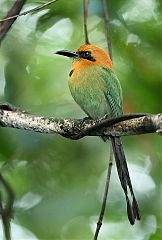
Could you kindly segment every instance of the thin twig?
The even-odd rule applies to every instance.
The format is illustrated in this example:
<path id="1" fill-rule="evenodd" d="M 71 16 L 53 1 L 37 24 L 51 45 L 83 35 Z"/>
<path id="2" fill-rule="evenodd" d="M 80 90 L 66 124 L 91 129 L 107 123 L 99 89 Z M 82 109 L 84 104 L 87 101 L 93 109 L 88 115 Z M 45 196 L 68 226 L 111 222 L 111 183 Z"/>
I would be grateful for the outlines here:
<path id="1" fill-rule="evenodd" d="M 107 199 L 109 187 L 111 174 L 112 167 L 113 161 L 113 151 L 111 145 L 110 146 L 110 152 L 108 164 L 108 168 L 106 169 L 108 169 L 106 179 L 106 183 L 104 193 L 102 205 L 100 213 L 98 220 L 96 229 L 94 237 L 94 240 L 97 240 L 100 229 L 101 228 L 104 215 L 106 206 Z"/>
<path id="2" fill-rule="evenodd" d="M 90 44 L 90 42 L 88 36 L 87 22 L 88 16 L 88 7 L 90 0 L 83 0 L 83 5 L 84 19 L 84 30 L 85 40 L 85 44 Z"/>
<path id="3" fill-rule="evenodd" d="M 106 180 L 105 189 L 102 204 L 100 213 L 94 237 L 94 240 L 97 240 L 102 223 L 105 211 L 108 194 L 110 182 L 112 166 L 113 162 L 113 150 L 111 144 L 110 146 L 110 152 L 108 164 Z M 109 25 L 109 21 L 108 10 L 107 1 L 105 0 L 103 0 L 104 19 L 105 26 L 106 38 L 106 39 L 108 51 L 111 59 L 112 61 L 112 53 L 110 37 Z"/>
<path id="4" fill-rule="evenodd" d="M 2 195 L 0 192 L 0 213 L 2 218 L 2 222 L 4 231 L 4 235 L 6 240 L 11 240 L 10 229 L 10 223 L 13 211 L 14 194 L 10 186 L 6 181 L 2 175 L 0 173 L 0 183 L 2 184 L 7 195 L 7 202 L 5 206 L 3 206 L 2 201 Z"/>
<path id="5" fill-rule="evenodd" d="M 6 16 L 3 20 L 0 20 L 0 43 L 3 40 L 6 35 L 6 34 L 9 30 L 16 19 L 18 17 L 14 17 L 14 19 L 12 19 L 14 14 L 15 15 L 18 16 L 18 14 L 21 10 L 26 1 L 27 0 L 19 0 L 15 1 L 15 2 L 11 8 L 8 12 Z"/>
<path id="6" fill-rule="evenodd" d="M 32 12 L 34 12 L 46 7 L 52 4 L 53 3 L 57 2 L 59 0 L 54 0 L 50 1 L 46 3 L 42 4 L 39 6 L 29 10 L 13 16 L 5 18 L 1 20 L 0 19 L 0 23 L 11 19 L 16 18 L 20 16 L 26 15 Z"/>
<path id="7" fill-rule="evenodd" d="M 103 4 L 104 16 L 105 29 L 106 35 L 106 39 L 108 50 L 111 60 L 113 59 L 112 54 L 111 42 L 110 37 L 109 21 L 108 6 L 108 0 L 103 0 Z"/>

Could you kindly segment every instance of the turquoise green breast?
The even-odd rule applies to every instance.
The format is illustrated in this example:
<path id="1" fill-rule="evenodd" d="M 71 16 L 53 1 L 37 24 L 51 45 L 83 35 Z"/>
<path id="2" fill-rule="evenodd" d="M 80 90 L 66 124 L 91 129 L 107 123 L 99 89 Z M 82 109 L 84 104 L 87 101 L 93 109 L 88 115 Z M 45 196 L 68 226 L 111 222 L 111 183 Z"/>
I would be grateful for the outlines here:
<path id="1" fill-rule="evenodd" d="M 96 66 L 92 67 L 90 67 L 85 70 L 83 70 L 79 73 L 75 73 L 75 69 L 68 82 L 69 83 L 69 87 L 72 95 L 74 99 L 77 103 L 84 111 L 87 115 L 94 119 L 103 118 L 106 114 L 110 117 L 114 116 L 114 115 L 120 115 L 122 112 L 122 108 L 119 108 L 118 113 L 116 114 L 112 110 L 111 104 L 109 104 L 109 102 L 106 97 L 106 95 L 109 91 L 109 88 L 112 91 L 111 89 L 115 89 L 115 92 L 110 94 L 113 94 L 113 99 L 117 98 L 116 99 L 116 102 L 112 102 L 113 105 L 119 102 L 119 105 L 121 105 L 121 90 L 120 85 L 117 79 L 112 77 L 111 74 L 107 74 L 103 68 Z M 114 82 L 115 80 L 115 84 L 114 86 Z"/>

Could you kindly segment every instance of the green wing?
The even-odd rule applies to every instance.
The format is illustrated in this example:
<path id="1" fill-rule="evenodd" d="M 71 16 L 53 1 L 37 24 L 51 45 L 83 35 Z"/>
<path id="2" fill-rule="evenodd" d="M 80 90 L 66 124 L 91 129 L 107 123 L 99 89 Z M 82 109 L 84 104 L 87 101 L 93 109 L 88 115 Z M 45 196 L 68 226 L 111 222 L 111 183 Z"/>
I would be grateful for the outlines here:
<path id="1" fill-rule="evenodd" d="M 103 68 L 103 76 L 105 88 L 104 92 L 105 98 L 112 112 L 112 116 L 117 116 L 122 115 L 123 111 L 122 110 L 122 92 L 121 87 L 119 81 L 117 77 L 111 69 Z"/>

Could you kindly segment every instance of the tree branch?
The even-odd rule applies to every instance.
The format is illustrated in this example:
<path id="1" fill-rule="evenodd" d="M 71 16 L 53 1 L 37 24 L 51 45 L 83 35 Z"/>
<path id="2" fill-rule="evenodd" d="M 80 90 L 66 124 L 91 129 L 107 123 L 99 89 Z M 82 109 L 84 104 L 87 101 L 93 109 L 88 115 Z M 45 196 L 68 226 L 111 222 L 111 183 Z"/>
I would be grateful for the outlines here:
<path id="1" fill-rule="evenodd" d="M 9 11 L 6 16 L 3 20 L 0 20 L 0 43 L 3 40 L 6 34 L 9 30 L 16 19 L 19 15 L 18 14 L 21 10 L 26 1 L 27 0 L 17 0 L 13 5 Z M 13 15 L 17 15 L 14 17 L 13 19 Z"/>
<path id="2" fill-rule="evenodd" d="M 59 0 L 54 0 L 50 1 L 46 3 L 42 4 L 39 6 L 24 12 L 23 12 L 20 14 L 13 15 L 8 17 L 6 16 L 4 19 L 0 20 L 0 23 L 13 19 L 17 18 L 17 17 L 29 14 L 29 13 L 37 11 L 50 5 L 53 3 L 57 2 Z M 17 0 L 19 2 L 22 0 Z"/>
<path id="3" fill-rule="evenodd" d="M 8 127 L 15 128 L 23 130 L 31 131 L 43 133 L 49 133 L 53 134 L 55 133 L 64 136 L 64 137 L 76 140 L 84 137 L 85 136 L 126 136 L 143 134 L 150 133 L 157 133 L 162 134 L 162 114 L 134 114 L 124 115 L 117 118 L 100 120 L 96 121 L 87 119 L 86 120 L 82 119 L 64 119 L 50 118 L 41 116 L 37 116 L 18 110 L 5 110 L 0 108 L 0 127 Z"/>

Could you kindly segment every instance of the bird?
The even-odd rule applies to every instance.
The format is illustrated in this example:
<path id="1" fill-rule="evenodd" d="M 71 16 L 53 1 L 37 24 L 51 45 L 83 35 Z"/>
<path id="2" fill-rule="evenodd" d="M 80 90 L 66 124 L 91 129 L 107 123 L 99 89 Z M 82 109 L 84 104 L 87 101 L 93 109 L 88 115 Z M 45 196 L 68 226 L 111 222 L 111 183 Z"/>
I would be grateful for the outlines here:
<path id="1" fill-rule="evenodd" d="M 122 91 L 120 83 L 113 69 L 113 65 L 109 55 L 105 50 L 98 46 L 90 44 L 85 44 L 81 46 L 75 51 L 63 50 L 56 51 L 56 54 L 71 58 L 72 60 L 72 67 L 69 74 L 68 83 L 71 94 L 75 101 L 87 115 L 90 119 L 96 120 L 101 119 L 105 117 L 109 119 L 109 118 L 116 117 L 123 115 L 122 98 Z M 125 195 L 127 212 L 128 220 L 132 226 L 136 220 L 140 220 L 140 212 L 139 208 L 133 189 L 124 152 L 122 144 L 120 137 L 113 136 L 109 137 L 104 136 L 101 138 L 105 141 L 109 139 L 111 142 L 116 164 L 118 174 L 119 178 L 123 191 Z"/>

